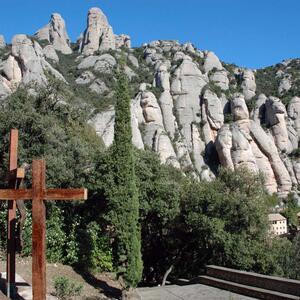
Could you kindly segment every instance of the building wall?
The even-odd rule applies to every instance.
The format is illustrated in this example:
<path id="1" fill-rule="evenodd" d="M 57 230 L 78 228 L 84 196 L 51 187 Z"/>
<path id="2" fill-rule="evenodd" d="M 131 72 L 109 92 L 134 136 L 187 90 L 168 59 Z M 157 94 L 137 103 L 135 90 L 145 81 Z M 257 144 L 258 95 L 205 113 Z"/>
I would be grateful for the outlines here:
<path id="1" fill-rule="evenodd" d="M 287 221 L 285 220 L 278 220 L 274 221 L 270 221 L 270 233 L 273 235 L 279 235 L 287 233 Z"/>

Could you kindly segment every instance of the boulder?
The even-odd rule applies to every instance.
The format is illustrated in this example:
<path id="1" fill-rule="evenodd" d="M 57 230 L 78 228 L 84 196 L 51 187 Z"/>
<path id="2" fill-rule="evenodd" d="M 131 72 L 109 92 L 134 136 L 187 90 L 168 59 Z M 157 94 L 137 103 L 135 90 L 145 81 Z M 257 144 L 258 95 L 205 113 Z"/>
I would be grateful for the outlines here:
<path id="1" fill-rule="evenodd" d="M 185 43 L 183 46 L 183 49 L 188 52 L 193 54 L 195 53 L 195 49 L 192 43 L 188 42 L 189 43 Z"/>
<path id="2" fill-rule="evenodd" d="M 158 104 L 157 100 L 155 96 L 152 92 L 146 91 L 142 93 L 141 100 L 140 104 L 143 110 L 143 113 L 145 120 L 146 123 L 153 123 L 159 126 L 163 127 L 163 120 L 161 110 Z"/>
<path id="3" fill-rule="evenodd" d="M 166 64 L 161 64 L 156 72 L 155 77 L 154 86 L 162 88 L 165 91 L 170 91 L 170 75 L 168 71 L 168 68 Z"/>
<path id="4" fill-rule="evenodd" d="M 44 27 L 35 33 L 35 36 L 40 40 L 44 40 L 48 41 L 52 45 L 54 49 L 63 53 L 64 54 L 71 54 L 72 50 L 70 46 L 71 42 L 66 30 L 65 22 L 61 15 L 57 13 L 53 13 L 51 16 L 50 22 Z"/>
<path id="5" fill-rule="evenodd" d="M 157 52 L 157 49 L 147 47 L 144 51 L 144 56 L 145 60 L 148 65 L 155 65 L 158 61 L 163 60 L 163 54 Z"/>
<path id="6" fill-rule="evenodd" d="M 62 81 L 66 82 L 63 76 L 56 70 L 46 61 L 44 57 L 43 50 L 39 44 L 35 41 L 33 42 L 25 35 L 20 34 L 13 37 L 12 44 L 12 54 L 16 60 L 17 60 L 22 72 L 22 83 L 26 84 L 34 82 L 40 85 L 45 86 L 47 83 L 47 78 L 44 71 L 50 72 L 53 76 Z"/>
<path id="7" fill-rule="evenodd" d="M 131 39 L 129 35 L 122 34 L 120 35 L 115 35 L 115 46 L 117 49 L 123 47 L 127 48 L 131 48 Z"/>
<path id="8" fill-rule="evenodd" d="M 95 77 L 93 73 L 89 71 L 86 71 L 82 73 L 75 81 L 77 84 L 88 84 L 95 79 Z"/>
<path id="9" fill-rule="evenodd" d="M 207 118 L 211 128 L 216 130 L 220 129 L 224 122 L 223 106 L 221 101 L 214 92 L 213 92 L 208 89 L 204 92 L 203 98 L 204 106 L 205 104 Z"/>
<path id="10" fill-rule="evenodd" d="M 214 69 L 218 70 L 222 70 L 223 68 L 223 67 L 219 59 L 215 54 L 214 52 L 209 52 L 211 51 L 207 52 L 205 56 L 204 65 L 203 67 L 205 71 L 205 73 L 207 73 L 212 70 Z"/>
<path id="11" fill-rule="evenodd" d="M 176 61 L 174 62 L 181 60 L 183 60 L 185 56 L 185 53 L 181 51 L 177 51 L 174 55 L 173 57 L 173 61 Z"/>
<path id="12" fill-rule="evenodd" d="M 11 90 L 9 81 L 7 79 L 0 75 L 0 100 L 1 100 L 5 98 L 12 93 L 12 90 Z"/>
<path id="13" fill-rule="evenodd" d="M 43 68 L 42 63 L 42 59 L 39 55 L 39 48 L 34 46 L 31 40 L 25 35 L 17 35 L 13 37 L 12 44 L 12 55 L 17 59 L 21 65 L 23 76 L 23 80 L 22 78 L 23 83 L 27 84 L 31 82 L 35 82 L 42 85 L 46 85 L 47 81 Z"/>
<path id="14" fill-rule="evenodd" d="M 210 76 L 210 80 L 212 81 L 223 90 L 228 90 L 229 88 L 229 80 L 227 75 L 227 71 L 225 70 L 220 70 L 215 72 Z"/>
<path id="15" fill-rule="evenodd" d="M 99 56 L 94 66 L 94 70 L 101 73 L 107 74 L 111 74 L 113 70 L 113 68 L 116 64 L 116 61 L 114 57 L 109 54 L 104 54 L 100 56 Z"/>
<path id="16" fill-rule="evenodd" d="M 128 60 L 134 67 L 139 68 L 139 64 L 138 60 L 134 55 L 130 54 L 128 56 Z"/>
<path id="17" fill-rule="evenodd" d="M 83 69 L 94 68 L 94 67 L 96 63 L 99 59 L 99 56 L 89 56 L 85 58 L 84 58 L 77 67 L 77 69 Z"/>
<path id="18" fill-rule="evenodd" d="M 56 63 L 59 63 L 59 58 L 53 46 L 54 45 L 48 45 L 43 48 L 43 52 L 46 58 Z"/>
<path id="19" fill-rule="evenodd" d="M 109 74 L 113 73 L 112 72 L 113 67 L 117 64 L 116 60 L 112 55 L 108 54 L 103 54 L 99 56 L 90 56 L 86 57 L 81 61 L 77 67 L 77 69 L 87 69 L 92 68 L 96 71 L 102 73 Z"/>
<path id="20" fill-rule="evenodd" d="M 84 33 L 82 41 L 81 40 L 80 51 L 85 55 L 92 55 L 95 51 L 100 50 L 105 51 L 103 50 L 116 49 L 115 37 L 112 28 L 109 24 L 107 19 L 103 12 L 98 8 L 91 8 L 88 13 L 87 22 L 87 27 Z"/>
<path id="21" fill-rule="evenodd" d="M 135 72 L 129 67 L 126 65 L 124 68 L 124 72 L 130 81 L 133 77 L 137 76 Z"/>
<path id="22" fill-rule="evenodd" d="M 153 147 L 154 151 L 158 153 L 159 156 L 162 163 L 171 165 L 176 168 L 180 168 L 180 165 L 177 159 L 176 154 L 173 147 L 169 137 L 168 136 L 162 128 L 158 128 L 155 133 L 154 136 L 154 140 Z"/>
<path id="23" fill-rule="evenodd" d="M 287 114 L 286 109 L 284 105 L 279 98 L 273 97 L 272 96 L 267 99 L 265 103 L 266 109 L 266 122 L 267 126 L 270 126 L 271 130 L 275 143 L 277 147 L 281 152 L 290 153 L 293 148 L 291 143 L 289 139 L 286 120 Z"/>
<path id="24" fill-rule="evenodd" d="M 18 86 L 18 85 L 22 80 L 22 72 L 20 67 L 16 59 L 15 59 L 11 54 L 5 62 L 4 61 L 2 72 L 3 74 L 10 83 L 11 85 Z"/>
<path id="25" fill-rule="evenodd" d="M 109 91 L 109 90 L 104 82 L 100 79 L 96 79 L 90 86 L 89 88 L 94 92 L 100 95 L 102 95 L 104 93 Z"/>
<path id="26" fill-rule="evenodd" d="M 252 70 L 246 69 L 242 72 L 242 81 L 243 79 L 241 86 L 243 90 L 243 94 L 244 94 L 246 100 L 249 100 L 255 96 L 256 88 L 255 76 Z"/>
<path id="27" fill-rule="evenodd" d="M 260 124 L 262 122 L 264 122 L 265 114 L 265 103 L 267 99 L 267 98 L 264 94 L 260 94 L 258 97 L 257 101 L 256 101 L 254 109 L 251 111 L 250 116 L 251 114 L 251 119 Z"/>

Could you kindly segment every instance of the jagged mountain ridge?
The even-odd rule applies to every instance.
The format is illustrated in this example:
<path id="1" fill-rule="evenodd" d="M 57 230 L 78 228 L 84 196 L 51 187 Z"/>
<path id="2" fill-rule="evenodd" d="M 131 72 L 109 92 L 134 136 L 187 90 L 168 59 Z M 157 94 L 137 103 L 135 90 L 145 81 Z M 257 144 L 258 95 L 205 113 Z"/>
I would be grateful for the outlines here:
<path id="1" fill-rule="evenodd" d="M 36 32 L 35 36 L 17 35 L 13 38 L 11 45 L 6 45 L 3 36 L 0 36 L 0 96 L 3 100 L 20 86 L 36 83 L 45 87 L 51 76 L 64 82 L 75 98 L 90 105 L 91 113 L 90 123 L 108 147 L 113 142 L 114 112 L 113 88 L 115 80 L 115 70 L 122 55 L 127 56 L 127 65 L 125 71 L 129 79 L 132 93 L 132 104 L 131 108 L 133 136 L 133 142 L 139 150 L 147 147 L 158 153 L 162 162 L 173 166 L 204 180 L 214 180 L 219 165 L 232 169 L 244 166 L 256 172 L 262 171 L 265 175 L 267 191 L 285 196 L 291 191 L 296 191 L 300 182 L 300 161 L 297 155 L 300 133 L 300 60 L 288 60 L 274 66 L 258 70 L 251 70 L 224 63 L 211 51 L 199 51 L 191 43 L 181 44 L 176 41 L 154 41 L 132 50 L 129 35 L 115 35 L 104 13 L 98 8 L 92 8 L 88 13 L 86 28 L 76 43 L 72 44 L 68 35 L 63 18 L 58 14 L 53 14 L 48 24 Z"/>

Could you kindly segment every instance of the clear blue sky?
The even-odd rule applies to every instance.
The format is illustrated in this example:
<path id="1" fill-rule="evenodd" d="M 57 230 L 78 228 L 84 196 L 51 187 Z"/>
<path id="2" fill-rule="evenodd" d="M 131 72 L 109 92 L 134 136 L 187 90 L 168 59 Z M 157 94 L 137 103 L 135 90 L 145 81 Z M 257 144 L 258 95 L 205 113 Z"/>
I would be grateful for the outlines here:
<path id="1" fill-rule="evenodd" d="M 113 27 L 115 33 L 125 33 L 131 35 L 133 46 L 140 46 L 142 43 L 157 39 L 175 39 L 181 42 L 191 41 L 200 49 L 206 49 L 214 51 L 223 61 L 236 63 L 241 66 L 256 68 L 274 64 L 284 59 L 300 57 L 300 0 L 162 0 L 6 0 L 0 0 L 0 34 L 4 34 L 5 38 L 10 41 L 13 35 L 19 33 L 32 34 L 47 23 L 52 12 L 60 12 L 66 21 L 68 32 L 74 42 L 86 25 L 86 16 L 89 8 L 95 6 L 100 7 L 108 17 L 110 23 Z"/>

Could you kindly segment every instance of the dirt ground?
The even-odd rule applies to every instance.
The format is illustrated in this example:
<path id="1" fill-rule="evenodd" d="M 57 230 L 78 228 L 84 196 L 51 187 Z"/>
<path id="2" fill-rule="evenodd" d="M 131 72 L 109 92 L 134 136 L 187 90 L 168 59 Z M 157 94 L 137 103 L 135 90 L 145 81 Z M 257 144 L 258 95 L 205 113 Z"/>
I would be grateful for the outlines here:
<path id="1" fill-rule="evenodd" d="M 82 296 L 76 298 L 76 300 L 88 300 L 121 299 L 121 293 L 122 293 L 120 284 L 115 280 L 113 278 L 113 274 L 107 273 L 95 274 L 97 275 L 85 274 L 72 268 L 72 267 L 60 264 L 47 264 L 47 293 L 54 295 L 54 289 L 53 285 L 55 276 L 63 276 L 67 277 L 73 281 L 83 284 Z M 17 257 L 16 272 L 25 279 L 25 281 L 31 284 L 31 278 L 32 274 L 31 265 L 31 258 L 27 258 Z M 6 272 L 6 263 L 0 256 L 0 272 Z"/>

